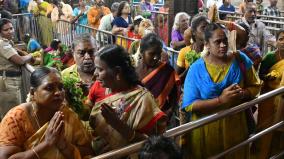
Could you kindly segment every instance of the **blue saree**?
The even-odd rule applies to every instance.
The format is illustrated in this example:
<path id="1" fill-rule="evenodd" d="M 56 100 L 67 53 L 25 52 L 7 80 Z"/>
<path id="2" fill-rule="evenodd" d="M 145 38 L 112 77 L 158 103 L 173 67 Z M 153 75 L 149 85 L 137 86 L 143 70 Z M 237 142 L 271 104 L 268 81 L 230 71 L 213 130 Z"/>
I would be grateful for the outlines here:
<path id="1" fill-rule="evenodd" d="M 223 81 L 222 81 L 218 83 L 213 82 L 206 68 L 205 62 L 203 58 L 200 58 L 191 66 L 188 72 L 185 80 L 184 89 L 184 93 L 182 105 L 182 109 L 184 109 L 189 106 L 190 106 L 197 100 L 201 100 L 212 99 L 217 97 L 221 94 L 224 89 L 231 85 L 235 83 L 240 84 L 240 83 L 243 78 L 242 72 L 240 68 L 238 60 L 235 58 L 228 72 Z M 243 53 L 240 52 L 240 57 L 245 66 L 246 70 L 248 70 L 253 64 L 251 60 Z"/>

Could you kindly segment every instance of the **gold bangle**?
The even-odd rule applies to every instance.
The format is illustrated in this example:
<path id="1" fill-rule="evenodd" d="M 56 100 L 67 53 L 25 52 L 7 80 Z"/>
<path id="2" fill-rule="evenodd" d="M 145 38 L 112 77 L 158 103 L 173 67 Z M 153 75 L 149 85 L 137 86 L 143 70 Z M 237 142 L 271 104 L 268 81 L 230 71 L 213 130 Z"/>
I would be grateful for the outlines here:
<path id="1" fill-rule="evenodd" d="M 37 158 L 38 159 L 40 159 L 40 157 L 36 151 L 35 151 L 33 147 L 32 150 L 33 152 Z"/>

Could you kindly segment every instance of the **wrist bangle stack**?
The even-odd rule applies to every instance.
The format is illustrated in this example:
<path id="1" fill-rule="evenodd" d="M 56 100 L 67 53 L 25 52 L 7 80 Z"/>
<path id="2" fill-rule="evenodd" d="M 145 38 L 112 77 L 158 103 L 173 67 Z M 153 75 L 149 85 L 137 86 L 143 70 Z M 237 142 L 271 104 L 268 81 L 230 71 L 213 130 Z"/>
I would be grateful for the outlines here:
<path id="1" fill-rule="evenodd" d="M 37 158 L 37 159 L 41 159 L 40 158 L 38 154 L 33 147 L 32 150 L 33 152 Z"/>

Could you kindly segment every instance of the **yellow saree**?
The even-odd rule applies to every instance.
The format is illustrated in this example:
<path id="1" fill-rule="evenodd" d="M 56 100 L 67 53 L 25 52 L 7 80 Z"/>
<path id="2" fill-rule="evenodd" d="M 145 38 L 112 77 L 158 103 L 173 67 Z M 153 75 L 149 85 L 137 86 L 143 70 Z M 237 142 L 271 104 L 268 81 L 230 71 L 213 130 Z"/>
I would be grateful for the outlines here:
<path id="1" fill-rule="evenodd" d="M 230 64 L 223 66 L 212 64 L 205 58 L 201 58 L 194 63 L 189 71 L 185 81 L 183 101 L 183 107 L 190 117 L 190 121 L 194 121 L 200 119 L 212 114 L 228 109 L 233 108 L 244 101 L 240 100 L 218 106 L 215 110 L 205 113 L 193 110 L 194 105 L 194 101 L 199 100 L 214 99 L 210 97 L 212 92 L 219 91 L 221 92 L 217 96 L 229 85 L 233 83 L 238 83 L 241 88 L 245 88 L 250 92 L 252 97 L 258 94 L 260 86 L 260 81 L 256 75 L 251 63 L 245 55 L 241 54 L 242 59 L 247 60 L 246 74 L 245 78 L 236 75 L 242 75 L 238 60 L 233 60 Z M 232 147 L 245 140 L 249 137 L 248 128 L 248 124 L 245 112 L 231 115 L 203 126 L 185 134 L 182 139 L 181 143 L 184 150 L 186 159 L 203 159 L 212 157 Z M 244 146 L 236 151 L 221 157 L 224 159 L 249 159 L 249 146 Z M 225 83 L 227 84 L 223 87 L 219 86 Z M 232 81 L 236 79 L 240 79 L 237 81 Z M 204 97 L 199 96 L 201 93 Z M 192 99 L 195 100 L 188 101 Z"/>
<path id="2" fill-rule="evenodd" d="M 279 97 L 273 97 L 275 98 L 270 98 L 260 104 L 258 110 L 258 130 L 260 131 L 265 129 L 268 127 L 272 126 L 276 117 L 277 112 L 280 106 L 281 101 L 276 101 L 276 99 L 282 99 Z M 265 159 L 278 152 L 279 149 L 284 147 L 284 145 L 279 142 L 280 138 L 283 138 L 284 136 L 279 133 L 280 132 L 276 132 L 274 133 L 270 133 L 262 137 L 258 142 L 257 158 L 260 159 Z M 270 80 L 265 81 L 264 84 L 263 91 L 261 92 L 265 93 L 271 91 L 280 87 L 281 80 L 283 80 L 282 74 L 284 73 L 284 60 L 280 60 L 270 68 L 267 75 L 266 75 Z M 280 143 L 276 145 L 275 143 Z"/>
<path id="3" fill-rule="evenodd" d="M 95 139 L 93 147 L 98 154 L 103 153 L 102 151 L 107 151 L 126 146 L 128 143 L 127 139 L 123 138 L 119 132 L 115 130 L 112 126 L 107 124 L 104 118 L 101 114 L 100 108 L 101 104 L 105 103 L 111 105 L 115 109 L 119 116 L 121 120 L 127 124 L 132 130 L 136 130 L 138 132 L 148 134 L 155 130 L 155 133 L 160 134 L 164 132 L 166 125 L 163 119 L 165 119 L 165 115 L 159 108 L 154 98 L 149 91 L 145 88 L 139 86 L 136 88 L 128 92 L 120 92 L 108 97 L 101 101 L 95 104 L 92 110 L 90 119 L 95 122 L 91 125 L 94 126 L 95 124 L 94 133 L 99 138 Z M 107 146 L 110 149 L 105 150 Z"/>

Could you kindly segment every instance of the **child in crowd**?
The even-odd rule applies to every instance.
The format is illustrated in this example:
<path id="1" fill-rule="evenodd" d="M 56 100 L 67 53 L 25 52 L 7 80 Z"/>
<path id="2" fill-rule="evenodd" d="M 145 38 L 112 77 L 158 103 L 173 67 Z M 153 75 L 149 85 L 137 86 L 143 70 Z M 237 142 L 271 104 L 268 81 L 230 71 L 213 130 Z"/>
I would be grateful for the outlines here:
<path id="1" fill-rule="evenodd" d="M 149 138 L 148 138 L 139 154 L 139 159 L 182 159 L 182 154 L 180 148 L 176 145 L 172 139 L 161 136 L 153 136 Z"/>

